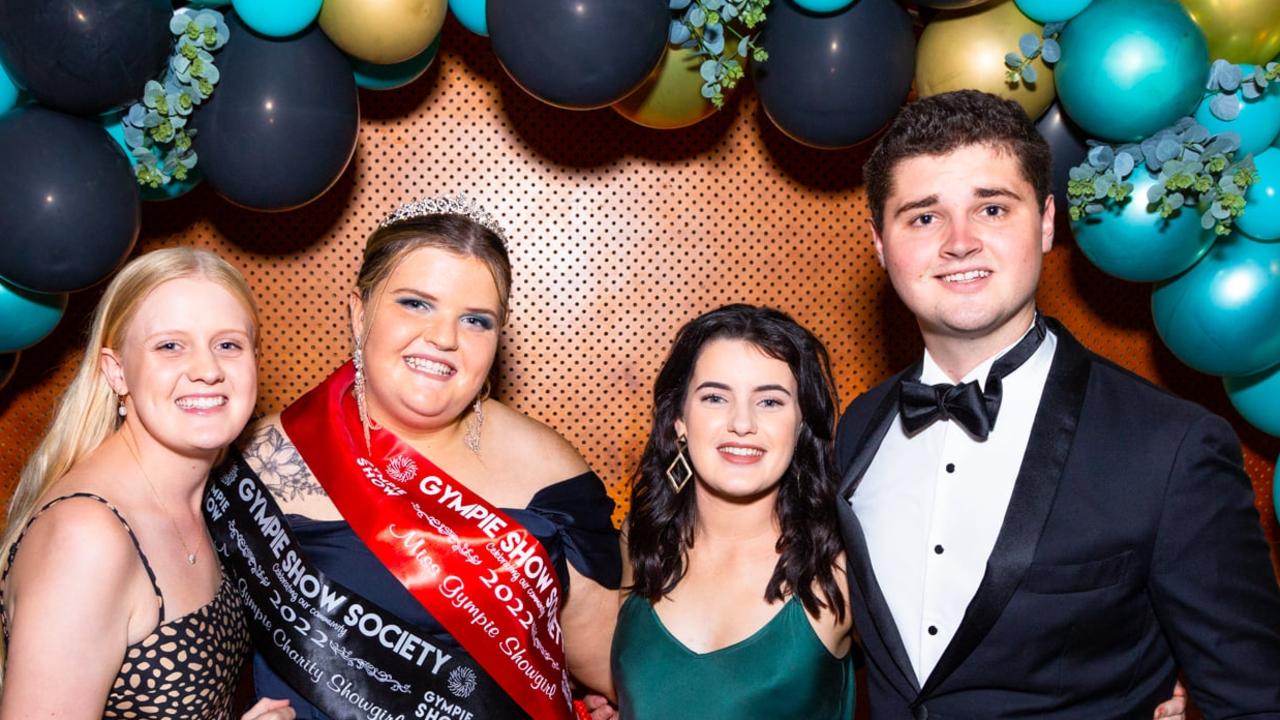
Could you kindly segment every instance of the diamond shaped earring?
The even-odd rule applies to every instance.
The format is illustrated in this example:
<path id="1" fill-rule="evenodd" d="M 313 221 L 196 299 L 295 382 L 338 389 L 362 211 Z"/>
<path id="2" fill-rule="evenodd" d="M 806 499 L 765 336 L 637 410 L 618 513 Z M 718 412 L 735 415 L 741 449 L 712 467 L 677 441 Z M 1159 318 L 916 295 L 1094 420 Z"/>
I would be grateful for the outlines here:
<path id="1" fill-rule="evenodd" d="M 683 434 L 677 437 L 677 451 L 676 456 L 666 469 L 666 476 L 675 493 L 679 494 L 693 476 L 694 472 L 686 455 L 687 439 Z"/>

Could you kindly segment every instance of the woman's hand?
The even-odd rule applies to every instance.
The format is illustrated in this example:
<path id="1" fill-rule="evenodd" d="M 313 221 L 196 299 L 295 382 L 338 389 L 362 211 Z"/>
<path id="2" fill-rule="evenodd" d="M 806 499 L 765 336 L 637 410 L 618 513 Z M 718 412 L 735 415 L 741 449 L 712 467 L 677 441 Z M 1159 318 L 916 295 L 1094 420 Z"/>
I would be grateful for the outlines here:
<path id="1" fill-rule="evenodd" d="M 296 715 L 295 711 L 291 708 L 288 700 L 280 699 L 262 698 L 256 703 L 242 716 L 241 720 L 293 720 Z"/>
<path id="2" fill-rule="evenodd" d="M 1186 720 L 1187 704 L 1187 693 L 1180 681 L 1175 684 L 1172 697 L 1158 706 L 1155 710 L 1153 716 L 1154 720 Z"/>
<path id="3" fill-rule="evenodd" d="M 590 714 L 591 720 L 617 720 L 620 715 L 604 696 L 589 694 L 583 698 L 583 702 Z"/>

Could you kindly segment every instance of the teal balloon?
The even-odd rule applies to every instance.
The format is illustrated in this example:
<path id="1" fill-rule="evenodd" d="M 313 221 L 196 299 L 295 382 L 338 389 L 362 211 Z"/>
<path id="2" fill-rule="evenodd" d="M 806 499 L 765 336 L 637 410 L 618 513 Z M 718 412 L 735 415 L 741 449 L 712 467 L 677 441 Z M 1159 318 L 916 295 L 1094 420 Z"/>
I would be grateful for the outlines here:
<path id="1" fill-rule="evenodd" d="M 67 303 L 67 293 L 51 294 L 38 293 L 21 289 L 0 279 L 0 353 L 11 353 L 34 345 L 51 333 L 63 316 Z"/>
<path id="2" fill-rule="evenodd" d="M 1232 404 L 1245 420 L 1258 429 L 1268 434 L 1280 437 L 1280 365 L 1250 376 L 1224 378 L 1224 385 L 1228 396 Z"/>
<path id="3" fill-rule="evenodd" d="M 0 65 L 0 114 L 16 106 L 19 102 L 20 89 L 18 88 L 2 65 Z"/>
<path id="4" fill-rule="evenodd" d="M 488 27 L 486 15 L 486 0 L 449 0 L 448 5 L 450 10 L 454 16 L 465 28 L 474 33 L 483 36 L 488 36 Z"/>
<path id="5" fill-rule="evenodd" d="M 1148 210 L 1147 191 L 1157 182 L 1144 165 L 1138 165 L 1128 179 L 1135 186 L 1131 196 L 1123 206 L 1108 205 L 1104 211 L 1072 224 L 1073 233 L 1081 250 L 1101 271 L 1125 280 L 1140 282 L 1154 282 L 1170 278 L 1189 268 L 1206 253 L 1216 238 L 1213 231 L 1202 229 L 1199 212 L 1193 207 L 1185 207 L 1168 219 L 1162 219 L 1157 211 Z"/>
<path id="6" fill-rule="evenodd" d="M 168 183 L 156 188 L 145 185 L 139 185 L 140 198 L 145 201 L 156 202 L 170 200 L 186 194 L 197 186 L 202 178 L 198 166 L 189 170 L 185 180 L 171 179 Z M 99 121 L 128 158 L 132 168 L 137 165 L 137 161 L 126 141 L 120 113 L 114 112 L 100 116 Z M 153 154 L 157 153 L 153 148 Z"/>
<path id="7" fill-rule="evenodd" d="M 372 90 L 387 90 L 401 87 L 414 81 L 428 69 L 437 55 L 440 43 L 439 35 L 427 49 L 418 55 L 402 62 L 386 65 L 370 63 L 350 57 L 357 86 Z"/>
<path id="8" fill-rule="evenodd" d="M 852 4 L 853 0 L 793 0 L 797 6 L 804 10 L 816 13 L 829 13 L 839 11 Z"/>
<path id="9" fill-rule="evenodd" d="M 1200 262 L 1181 275 L 1156 286 L 1152 298 L 1153 319 L 1157 332 L 1174 355 L 1191 367 L 1207 374 L 1223 376 L 1248 376 L 1280 363 L 1280 243 L 1262 243 L 1237 233 L 1218 241 Z"/>
<path id="10" fill-rule="evenodd" d="M 1076 16 L 1090 4 L 1091 0 L 1014 0 L 1020 11 L 1029 18 L 1040 23 L 1063 22 Z"/>
<path id="11" fill-rule="evenodd" d="M 223 7 L 231 5 L 231 0 L 189 0 L 188 5 L 193 8 L 210 8 Z"/>
<path id="12" fill-rule="evenodd" d="M 1247 153 L 1257 154 L 1271 145 L 1280 135 L 1280 87 L 1269 86 L 1259 98 L 1245 99 L 1241 90 L 1236 90 L 1233 100 L 1240 113 L 1230 121 L 1221 120 L 1212 113 L 1209 103 L 1220 94 L 1212 92 L 1201 101 L 1193 117 L 1214 135 L 1229 131 L 1237 133 L 1241 141 L 1236 156 L 1241 158 Z M 1241 64 L 1240 68 L 1246 75 L 1254 71 L 1254 65 Z"/>
<path id="13" fill-rule="evenodd" d="M 1246 190 L 1245 197 L 1246 205 L 1243 212 L 1236 220 L 1236 227 L 1242 232 L 1256 239 L 1268 241 L 1280 240 L 1280 148 L 1271 147 L 1258 154 L 1254 159 L 1258 180 Z"/>
<path id="14" fill-rule="evenodd" d="M 1067 24 L 1059 38 L 1062 53 L 1054 72 L 1059 102 L 1068 115 L 1089 135 L 1116 141 L 1138 141 L 1192 113 L 1201 99 L 1208 71 L 1208 51 L 1204 34 L 1177 0 L 1096 0 Z"/>
<path id="15" fill-rule="evenodd" d="M 297 34 L 308 27 L 317 17 L 321 8 L 322 0 L 232 0 L 232 5 L 243 23 L 257 33 L 271 37 L 286 37 Z"/>

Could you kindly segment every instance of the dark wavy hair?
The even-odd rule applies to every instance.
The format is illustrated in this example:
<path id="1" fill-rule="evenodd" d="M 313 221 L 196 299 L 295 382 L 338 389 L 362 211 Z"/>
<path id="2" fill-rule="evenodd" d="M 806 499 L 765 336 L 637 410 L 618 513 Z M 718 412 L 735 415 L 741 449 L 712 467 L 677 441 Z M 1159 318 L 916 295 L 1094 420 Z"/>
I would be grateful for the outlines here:
<path id="1" fill-rule="evenodd" d="M 633 482 L 628 530 L 629 554 L 635 571 L 632 592 L 654 603 L 673 590 L 683 578 L 687 567 L 687 553 L 694 540 L 697 494 L 688 488 L 676 494 L 664 472 L 677 453 L 673 423 L 681 415 L 696 362 L 702 349 L 714 339 L 734 339 L 749 342 L 767 355 L 787 363 L 796 378 L 801 427 L 793 458 L 780 483 L 775 510 L 782 531 L 776 547 L 780 555 L 763 597 L 772 603 L 789 594 L 797 596 L 810 614 L 817 615 L 825 606 L 844 619 L 844 597 L 833 571 L 843 547 L 837 524 L 833 445 L 836 402 L 827 350 L 814 335 L 778 310 L 735 303 L 709 312 L 682 326 L 655 383 L 652 429 Z"/>
<path id="2" fill-rule="evenodd" d="M 1036 128 L 1034 122 L 1017 103 L 985 92 L 965 89 L 934 95 L 910 103 L 902 109 L 877 144 L 863 169 L 869 204 L 876 227 L 883 229 L 885 204 L 892 191 L 892 173 L 900 161 L 922 155 L 942 155 L 968 145 L 989 145 L 1007 150 L 1017 159 L 1021 173 L 1034 190 L 1038 204 L 1042 207 L 1051 190 L 1051 150 Z"/>

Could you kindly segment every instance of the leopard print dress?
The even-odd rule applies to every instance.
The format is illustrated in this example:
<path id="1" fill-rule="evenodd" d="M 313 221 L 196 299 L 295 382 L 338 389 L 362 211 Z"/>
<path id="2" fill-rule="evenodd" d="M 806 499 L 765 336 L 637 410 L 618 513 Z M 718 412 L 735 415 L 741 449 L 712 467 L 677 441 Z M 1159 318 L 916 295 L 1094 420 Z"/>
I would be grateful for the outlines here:
<path id="1" fill-rule="evenodd" d="M 154 574 L 132 530 L 121 514 L 105 499 L 89 493 L 75 493 L 51 500 L 33 516 L 11 549 L 6 567 L 0 578 L 0 623 L 7 641 L 9 629 L 3 602 L 3 586 L 22 538 L 32 522 L 51 507 L 70 498 L 83 497 L 98 501 L 109 507 L 127 530 L 154 589 L 159 607 L 159 622 L 154 632 L 126 649 L 122 666 L 112 686 L 103 713 L 103 718 L 130 720 L 149 718 L 180 718 L 196 720 L 224 720 L 232 717 L 233 695 L 240 672 L 251 646 L 238 595 L 225 575 L 215 597 L 200 609 L 166 622 L 164 600 Z"/>

